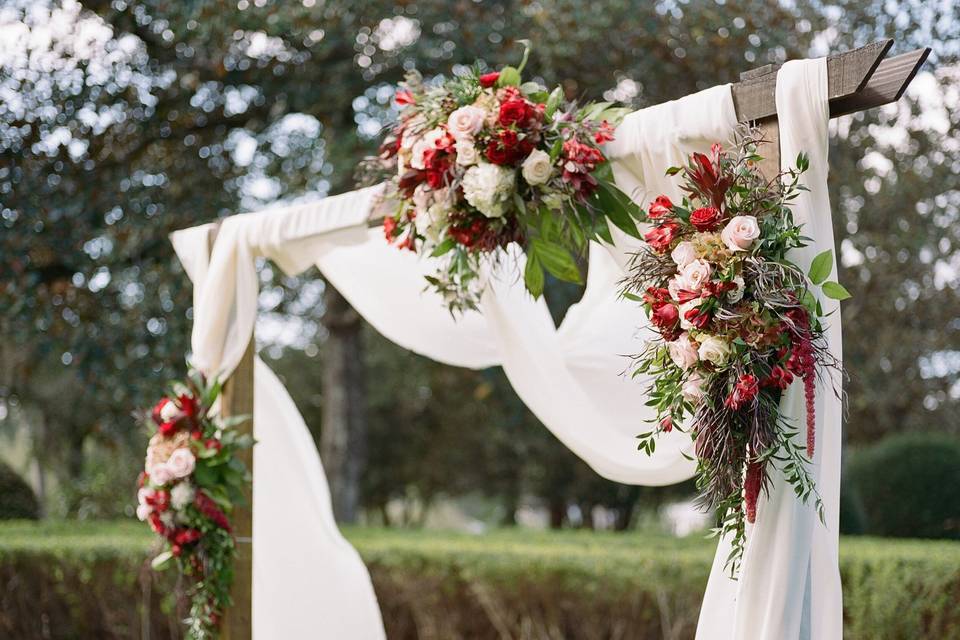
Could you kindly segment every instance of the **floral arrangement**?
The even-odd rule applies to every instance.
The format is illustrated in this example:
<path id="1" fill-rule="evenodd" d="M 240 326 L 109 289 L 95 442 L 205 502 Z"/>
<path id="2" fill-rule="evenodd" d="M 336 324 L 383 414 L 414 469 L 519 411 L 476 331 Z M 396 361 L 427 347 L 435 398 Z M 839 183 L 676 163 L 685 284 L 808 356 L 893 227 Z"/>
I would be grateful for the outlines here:
<path id="1" fill-rule="evenodd" d="M 601 147 L 613 138 L 614 127 L 627 111 L 608 102 L 579 105 L 566 101 L 560 86 L 550 92 L 537 82 L 523 82 L 521 75 L 529 53 L 527 47 L 520 65 L 486 73 L 476 66 L 463 74 L 429 83 L 416 73 L 409 73 L 395 96 L 400 118 L 384 140 L 378 157 L 367 159 L 361 166 L 361 181 L 371 183 L 386 178 L 385 202 L 395 205 L 382 223 L 387 240 L 400 248 L 443 259 L 436 275 L 426 278 L 454 311 L 475 308 L 485 286 L 480 275 L 482 262 L 497 259 L 498 251 L 515 242 L 528 254 L 524 277 L 527 289 L 537 298 L 544 286 L 544 270 L 563 280 L 580 282 L 580 273 L 574 255 L 582 252 L 589 240 L 600 238 L 611 241 L 606 221 L 639 238 L 635 222 L 643 213 L 610 181 L 610 169 Z"/>
<path id="2" fill-rule="evenodd" d="M 745 523 L 755 521 L 758 495 L 769 488 L 771 469 L 778 467 L 802 501 L 814 497 L 822 517 L 822 506 L 807 465 L 815 450 L 815 389 L 817 377 L 840 365 L 827 349 L 824 333 L 824 313 L 811 287 L 820 286 L 825 296 L 841 300 L 850 296 L 840 284 L 826 281 L 832 269 L 832 252 L 826 251 L 815 258 L 807 275 L 789 259 L 789 251 L 805 246 L 807 240 L 794 220 L 789 204 L 803 188 L 798 178 L 809 166 L 805 155 L 797 157 L 796 168 L 767 181 L 759 172 L 756 146 L 762 141 L 754 130 L 740 131 L 734 153 L 713 145 L 710 155 L 693 153 L 687 166 L 670 168 L 667 173 L 682 178 L 683 201 L 678 205 L 662 194 L 649 205 L 648 220 L 655 225 L 644 236 L 645 244 L 633 259 L 623 294 L 642 303 L 657 335 L 635 359 L 635 373 L 652 375 L 648 404 L 657 409 L 655 428 L 639 436 L 639 449 L 652 454 L 658 433 L 687 428 L 694 441 L 701 503 L 717 511 L 717 534 L 732 534 L 733 550 L 727 564 L 735 576 L 743 550 Z M 806 449 L 795 443 L 800 429 L 780 413 L 779 396 L 795 380 L 804 387 L 806 400 Z"/>
<path id="3" fill-rule="evenodd" d="M 139 479 L 137 516 L 162 538 L 164 549 L 152 562 L 154 569 L 161 570 L 173 565 L 192 582 L 189 593 L 191 604 L 188 620 L 188 637 L 197 640 L 216 637 L 221 615 L 229 604 L 236 547 L 229 519 L 235 505 L 242 502 L 244 489 L 249 484 L 249 473 L 236 453 L 253 445 L 251 436 L 238 434 L 234 427 L 248 419 L 246 415 L 223 419 L 213 416 L 210 409 L 220 394 L 220 383 L 207 381 L 200 373 L 192 372 L 185 382 L 172 384 L 169 392 L 141 419 L 152 431 L 146 455 L 145 468 Z"/>

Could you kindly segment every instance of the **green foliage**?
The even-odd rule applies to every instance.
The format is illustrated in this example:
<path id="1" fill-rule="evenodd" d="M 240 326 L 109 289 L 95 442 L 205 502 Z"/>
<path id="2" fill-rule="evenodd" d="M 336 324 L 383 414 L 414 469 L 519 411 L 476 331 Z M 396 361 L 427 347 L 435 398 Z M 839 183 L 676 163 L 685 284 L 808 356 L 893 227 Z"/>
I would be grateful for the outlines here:
<path id="1" fill-rule="evenodd" d="M 515 529 L 498 530 L 481 536 L 443 532 L 355 528 L 344 531 L 370 568 L 389 638 L 418 639 L 416 621 L 437 631 L 437 637 L 498 637 L 489 613 L 495 610 L 515 637 L 549 637 L 549 630 L 571 640 L 614 636 L 629 628 L 629 638 L 692 637 L 715 545 L 698 537 L 678 539 L 648 532 L 637 534 L 549 533 Z M 136 637 L 145 624 L 151 628 L 151 637 L 177 637 L 176 603 L 165 596 L 173 586 L 165 574 L 152 578 L 149 570 L 141 574 L 150 538 L 136 523 L 107 523 L 76 525 L 72 523 L 0 523 L 0 580 L 12 587 L 0 604 L 0 635 L 21 640 L 44 639 L 42 619 L 53 629 L 70 629 L 73 634 L 56 637 L 118 639 Z M 841 540 L 840 564 L 844 588 L 845 637 L 851 640 L 909 640 L 956 637 L 960 630 L 960 616 L 954 604 L 960 596 L 960 543 L 849 538 Z"/>
<path id="2" fill-rule="evenodd" d="M 0 520 L 25 519 L 37 519 L 39 515 L 39 508 L 37 498 L 33 490 L 27 482 L 18 475 L 14 470 L 0 461 Z"/>
<path id="3" fill-rule="evenodd" d="M 853 452 L 844 478 L 855 490 L 863 509 L 866 533 L 882 536 L 960 539 L 960 439 L 948 435 L 923 433 L 890 436 L 875 445 Z"/>

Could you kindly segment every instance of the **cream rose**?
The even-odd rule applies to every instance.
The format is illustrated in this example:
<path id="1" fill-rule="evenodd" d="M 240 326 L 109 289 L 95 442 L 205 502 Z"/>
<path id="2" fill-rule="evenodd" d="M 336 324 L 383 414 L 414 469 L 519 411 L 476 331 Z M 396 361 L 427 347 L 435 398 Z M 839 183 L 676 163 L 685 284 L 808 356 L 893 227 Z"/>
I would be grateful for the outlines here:
<path id="1" fill-rule="evenodd" d="M 702 259 L 696 259 L 680 269 L 680 283 L 683 289 L 694 292 L 699 292 L 707 281 L 708 283 L 712 270 L 710 264 Z"/>
<path id="2" fill-rule="evenodd" d="M 456 157 L 456 163 L 461 166 L 470 166 L 475 164 L 480 160 L 480 155 L 472 139 L 458 139 L 455 145 Z"/>
<path id="3" fill-rule="evenodd" d="M 730 250 L 735 252 L 749 249 L 753 243 L 760 235 L 760 231 L 757 219 L 753 216 L 734 216 L 727 224 L 721 232 L 721 238 L 724 243 Z"/>
<path id="4" fill-rule="evenodd" d="M 175 476 L 170 468 L 165 462 L 154 466 L 148 471 L 151 481 L 156 484 L 160 485 L 164 485 L 173 480 Z"/>
<path id="5" fill-rule="evenodd" d="M 552 163 L 549 154 L 539 149 L 532 151 L 522 164 L 522 175 L 525 181 L 531 185 L 538 185 L 546 183 L 550 178 L 553 171 Z"/>
<path id="6" fill-rule="evenodd" d="M 703 387 L 704 381 L 703 377 L 698 373 L 694 372 L 684 382 L 681 388 L 681 394 L 687 402 L 695 403 L 703 397 L 704 393 Z"/>
<path id="7" fill-rule="evenodd" d="M 698 346 L 692 341 L 687 333 L 683 333 L 677 340 L 667 343 L 668 351 L 671 358 L 675 364 L 685 371 L 697 363 L 698 359 Z"/>
<path id="8" fill-rule="evenodd" d="M 721 366 L 725 364 L 732 349 L 727 341 L 715 336 L 707 336 L 701 342 L 698 351 L 700 359 L 710 362 L 717 366 Z"/>
<path id="9" fill-rule="evenodd" d="M 194 471 L 196 462 L 195 456 L 188 448 L 184 447 L 173 452 L 165 465 L 175 478 L 183 478 L 188 476 Z"/>
<path id="10" fill-rule="evenodd" d="M 671 253 L 671 257 L 680 269 L 684 267 L 698 258 L 697 252 L 693 243 L 688 241 L 682 241 L 675 247 Z"/>
<path id="11" fill-rule="evenodd" d="M 450 114 L 447 122 L 447 126 L 450 134 L 458 141 L 466 139 L 471 140 L 474 135 L 479 132 L 483 125 L 487 113 L 481 108 L 473 105 L 469 105 L 457 109 Z"/>

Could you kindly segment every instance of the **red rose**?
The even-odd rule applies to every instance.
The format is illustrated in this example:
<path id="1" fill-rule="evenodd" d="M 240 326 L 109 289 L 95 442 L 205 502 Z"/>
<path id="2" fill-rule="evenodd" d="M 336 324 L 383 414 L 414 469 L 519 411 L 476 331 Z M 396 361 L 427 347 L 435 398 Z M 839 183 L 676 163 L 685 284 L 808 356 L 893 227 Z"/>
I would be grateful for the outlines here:
<path id="1" fill-rule="evenodd" d="M 184 529 L 176 532 L 174 539 L 176 544 L 181 545 L 186 545 L 191 544 L 199 540 L 202 536 L 201 532 L 196 529 Z"/>
<path id="2" fill-rule="evenodd" d="M 484 74 L 479 76 L 479 81 L 482 87 L 487 88 L 493 87 L 499 79 L 500 73 L 501 72 L 496 71 Z"/>
<path id="3" fill-rule="evenodd" d="M 690 223 L 699 231 L 712 231 L 716 229 L 719 224 L 720 218 L 720 213 L 718 209 L 714 207 L 704 207 L 694 210 L 690 215 Z"/>
<path id="4" fill-rule="evenodd" d="M 194 440 L 200 440 L 203 438 L 203 434 L 202 430 L 198 429 L 196 429 L 191 432 L 191 438 Z"/>
<path id="5" fill-rule="evenodd" d="M 672 304 L 664 304 L 652 310 L 651 321 L 662 331 L 672 332 L 679 325 L 679 312 L 677 307 Z"/>
<path id="6" fill-rule="evenodd" d="M 649 219 L 656 220 L 671 215 L 673 206 L 673 204 L 669 198 L 664 195 L 659 195 L 651 204 L 648 210 Z"/>
<path id="7" fill-rule="evenodd" d="M 500 125 L 506 127 L 513 125 L 523 126 L 532 118 L 532 107 L 529 102 L 524 99 L 520 98 L 501 103 L 498 120 Z"/>
<path id="8" fill-rule="evenodd" d="M 745 404 L 753 399 L 757 395 L 759 388 L 757 377 L 752 374 L 744 374 L 739 379 L 733 389 L 724 402 L 725 406 L 732 409 L 738 409 Z"/>
<path id="9" fill-rule="evenodd" d="M 679 224 L 675 222 L 667 222 L 648 231 L 644 236 L 644 240 L 658 253 L 665 253 L 670 249 L 670 245 L 675 238 L 680 228 Z"/>
<path id="10" fill-rule="evenodd" d="M 492 163 L 500 165 L 505 165 L 512 164 L 517 161 L 519 155 L 522 151 L 519 137 L 516 131 L 509 129 L 503 129 L 497 132 L 496 136 L 488 145 L 486 151 L 486 157 Z"/>

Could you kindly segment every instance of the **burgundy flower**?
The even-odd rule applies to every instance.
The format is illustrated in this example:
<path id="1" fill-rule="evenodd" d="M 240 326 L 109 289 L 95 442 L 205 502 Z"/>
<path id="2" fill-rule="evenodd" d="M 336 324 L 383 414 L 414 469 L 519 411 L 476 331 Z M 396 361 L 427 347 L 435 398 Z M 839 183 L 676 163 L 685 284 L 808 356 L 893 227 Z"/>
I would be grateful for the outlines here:
<path id="1" fill-rule="evenodd" d="M 656 252 L 661 253 L 667 252 L 680 229 L 680 224 L 671 221 L 663 224 L 650 230 L 644 235 L 644 239 Z"/>
<path id="2" fill-rule="evenodd" d="M 689 322 L 698 329 L 703 329 L 710 322 L 712 315 L 709 311 L 705 311 L 698 307 L 686 310 L 684 315 L 684 319 Z"/>
<path id="3" fill-rule="evenodd" d="M 673 421 L 671 416 L 666 416 L 661 420 L 660 425 L 661 431 L 666 432 L 671 432 L 673 428 Z"/>
<path id="4" fill-rule="evenodd" d="M 771 370 L 769 375 L 764 381 L 764 385 L 776 387 L 782 390 L 785 389 L 793 382 L 794 376 L 790 371 L 779 365 L 775 365 Z"/>
<path id="5" fill-rule="evenodd" d="M 720 211 L 715 207 L 703 207 L 693 211 L 690 216 L 689 221 L 697 230 L 702 232 L 715 230 L 718 226 L 720 221 Z"/>
<path id="6" fill-rule="evenodd" d="M 762 482 L 762 464 L 753 460 L 753 462 L 748 463 L 744 486 L 744 494 L 746 518 L 748 523 L 754 523 L 756 519 L 756 511 L 757 503 Z"/>
<path id="7" fill-rule="evenodd" d="M 679 312 L 677 307 L 672 304 L 668 303 L 659 306 L 654 309 L 651 315 L 651 321 L 664 335 L 673 335 L 677 330 L 679 323 Z"/>
<path id="8" fill-rule="evenodd" d="M 479 76 L 479 81 L 482 87 L 487 88 L 493 87 L 499 79 L 500 72 L 494 71 Z"/>
<path id="9" fill-rule="evenodd" d="M 652 202 L 648 210 L 648 215 L 651 220 L 655 220 L 672 215 L 673 202 L 665 195 L 660 195 Z"/>
<path id="10" fill-rule="evenodd" d="M 532 105 L 525 99 L 520 98 L 507 101 L 501 104 L 499 112 L 498 122 L 501 126 L 508 127 L 512 125 L 524 126 L 534 117 L 534 111 Z"/>
<path id="11" fill-rule="evenodd" d="M 725 406 L 734 410 L 738 409 L 745 404 L 755 398 L 759 390 L 758 378 L 752 374 L 743 374 L 735 385 L 733 389 L 724 402 Z"/>

